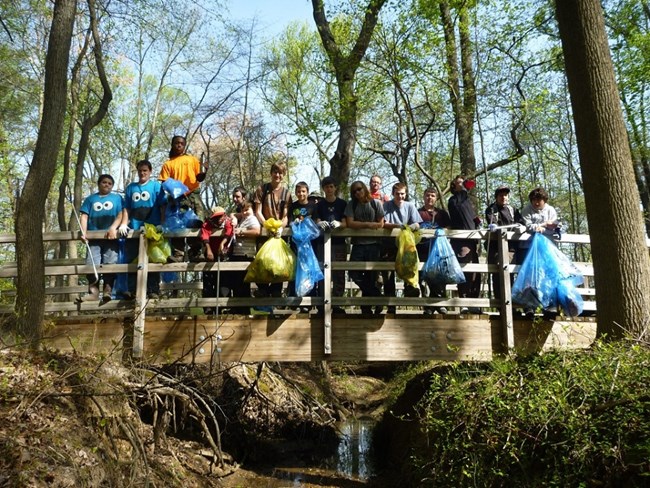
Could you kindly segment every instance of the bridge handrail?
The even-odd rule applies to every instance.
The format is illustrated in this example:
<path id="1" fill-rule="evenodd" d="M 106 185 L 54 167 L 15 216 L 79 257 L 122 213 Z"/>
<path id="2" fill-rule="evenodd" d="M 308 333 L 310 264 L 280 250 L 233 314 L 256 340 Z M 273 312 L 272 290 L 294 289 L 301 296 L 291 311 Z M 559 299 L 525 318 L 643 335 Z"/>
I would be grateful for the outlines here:
<path id="1" fill-rule="evenodd" d="M 451 298 L 359 297 L 349 298 L 333 297 L 331 293 L 332 271 L 361 269 L 380 270 L 394 270 L 394 262 L 331 262 L 331 237 L 374 236 L 384 238 L 396 238 L 400 229 L 356 230 L 343 228 L 324 234 L 325 249 L 324 270 L 324 296 L 316 298 L 298 297 L 255 299 L 255 305 L 318 305 L 324 308 L 325 344 L 325 354 L 330 352 L 330 339 L 328 333 L 331 327 L 332 307 L 350 305 L 396 305 L 415 306 L 430 305 L 450 307 L 474 307 L 497 308 L 508 313 L 502 313 L 505 337 L 512 337 L 512 312 L 509 275 L 518 271 L 518 265 L 462 264 L 463 270 L 467 272 L 501 272 L 504 285 L 508 289 L 502 290 L 503 299 L 499 301 L 488 298 Z M 137 273 L 136 302 L 114 301 L 104 305 L 101 309 L 120 312 L 135 317 L 134 356 L 140 355 L 146 310 L 176 307 L 243 306 L 250 305 L 252 299 L 238 298 L 179 298 L 167 300 L 163 303 L 153 303 L 146 299 L 146 280 L 148 272 L 223 271 L 244 270 L 249 263 L 239 262 L 207 263 L 209 262 L 158 264 L 148 263 L 146 248 L 146 239 L 141 231 L 131 231 L 126 238 L 139 240 L 139 253 L 137 263 L 101 266 L 100 272 L 122 273 L 127 272 Z M 507 253 L 506 240 L 524 241 L 530 238 L 530 234 L 518 232 L 502 232 L 492 233 L 485 229 L 467 231 L 446 229 L 446 235 L 451 239 L 465 239 L 484 240 L 490 235 L 500 237 L 490 240 L 490 245 L 499 246 L 501 253 Z M 80 264 L 78 258 L 75 264 L 61 264 L 61 260 L 46 260 L 45 276 L 58 276 L 92 274 L 92 266 Z M 46 303 L 46 312 L 93 311 L 98 307 L 91 303 Z M 80 231 L 43 233 L 44 242 L 80 241 Z M 589 244 L 589 235 L 563 234 L 560 243 Z M 15 278 L 17 271 L 16 263 L 3 263 L 0 267 L 0 278 Z M 196 237 L 199 231 L 190 229 L 165 234 L 165 237 Z M 16 237 L 12 234 L 0 234 L 0 244 L 14 244 Z M 579 263 L 586 276 L 593 276 L 593 269 L 590 263 Z M 87 232 L 89 239 L 100 239 L 104 237 L 104 231 Z M 436 231 L 427 229 L 420 231 L 424 239 L 434 237 Z M 585 296 L 594 296 L 593 289 L 586 288 L 581 290 Z M 282 235 L 291 236 L 291 230 L 286 228 Z M 213 235 L 221 235 L 220 230 Z M 5 293 L 5 297 L 14 295 Z"/>

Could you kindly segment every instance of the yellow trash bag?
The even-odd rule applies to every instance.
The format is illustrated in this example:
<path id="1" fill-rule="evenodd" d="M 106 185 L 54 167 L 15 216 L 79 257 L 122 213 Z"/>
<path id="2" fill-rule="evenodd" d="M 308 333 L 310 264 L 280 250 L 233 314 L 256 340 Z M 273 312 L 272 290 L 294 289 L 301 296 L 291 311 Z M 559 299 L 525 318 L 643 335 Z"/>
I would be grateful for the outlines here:
<path id="1" fill-rule="evenodd" d="M 150 262 L 155 263 L 164 264 L 167 262 L 167 258 L 171 255 L 172 249 L 168 240 L 164 238 L 162 232 L 158 231 L 155 225 L 149 223 L 145 223 L 145 228 L 144 233 L 147 240 L 147 254 Z"/>
<path id="2" fill-rule="evenodd" d="M 419 231 L 415 232 L 406 225 L 399 233 L 396 239 L 398 248 L 396 257 L 395 266 L 396 273 L 398 277 L 404 280 L 405 284 L 418 288 L 419 286 L 419 275 L 418 271 L 419 265 L 419 260 L 416 245 L 421 239 L 421 235 Z"/>
<path id="3" fill-rule="evenodd" d="M 253 261 L 249 266 L 244 280 L 245 282 L 268 283 L 279 283 L 293 280 L 295 276 L 295 269 L 296 259 L 295 255 L 286 242 L 280 238 L 282 226 L 281 221 L 274 219 L 266 219 L 264 226 L 271 237 L 263 244 L 257 253 Z"/>

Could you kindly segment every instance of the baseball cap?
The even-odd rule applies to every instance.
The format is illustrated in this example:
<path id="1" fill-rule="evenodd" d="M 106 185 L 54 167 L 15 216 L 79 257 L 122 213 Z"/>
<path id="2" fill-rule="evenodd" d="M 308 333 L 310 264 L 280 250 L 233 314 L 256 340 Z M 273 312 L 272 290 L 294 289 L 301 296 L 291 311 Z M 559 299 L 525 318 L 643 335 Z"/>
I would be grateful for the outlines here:
<path id="1" fill-rule="evenodd" d="M 219 206 L 215 207 L 213 207 L 212 210 L 211 218 L 213 218 L 221 216 L 225 214 L 225 210 L 223 207 Z"/>
<path id="2" fill-rule="evenodd" d="M 511 191 L 509 187 L 505 186 L 500 186 L 494 191 L 495 199 L 500 193 L 504 193 L 508 194 Z"/>

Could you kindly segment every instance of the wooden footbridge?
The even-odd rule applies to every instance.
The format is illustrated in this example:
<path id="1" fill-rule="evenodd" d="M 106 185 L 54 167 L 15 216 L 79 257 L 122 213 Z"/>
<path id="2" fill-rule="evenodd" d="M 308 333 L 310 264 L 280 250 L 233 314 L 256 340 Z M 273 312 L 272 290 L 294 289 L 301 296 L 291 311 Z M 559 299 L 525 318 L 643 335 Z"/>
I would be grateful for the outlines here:
<path id="1" fill-rule="evenodd" d="M 519 268 L 512 265 L 466 264 L 463 271 L 482 273 L 484 298 L 469 299 L 457 298 L 453 286 L 448 287 L 448 298 L 359 297 L 354 284 L 347 280 L 346 297 L 332 297 L 332 270 L 388 270 L 394 268 L 394 262 L 337 262 L 331 260 L 330 233 L 325 235 L 323 296 L 316 298 L 202 298 L 201 271 L 218 271 L 219 275 L 246 268 L 248 263 L 237 262 L 152 264 L 148 262 L 145 237 L 139 233 L 131 234 L 129 239 L 139 239 L 140 250 L 137 263 L 102 266 L 99 273 L 137 273 L 135 299 L 90 303 L 77 300 L 87 287 L 79 284 L 79 277 L 94 272 L 84 259 L 53 259 L 54 252 L 63 241 L 79 241 L 78 232 L 45 233 L 46 257 L 46 322 L 44 344 L 61 350 L 91 353 L 129 355 L 135 359 L 153 363 L 185 362 L 189 363 L 341 360 L 385 361 L 424 360 L 489 360 L 495 355 L 510 351 L 531 352 L 557 348 L 587 348 L 596 336 L 595 295 L 588 237 L 583 235 L 563 235 L 559 245 L 585 274 L 585 286 L 578 289 L 585 300 L 585 317 L 525 320 L 512 308 L 509 276 Z M 10 314 L 13 310 L 16 263 L 6 262 L 0 266 L 0 313 Z M 161 298 L 149 299 L 146 293 L 147 275 L 153 272 L 172 272 L 182 279 L 161 285 Z M 339 229 L 332 233 L 339 236 L 372 235 L 393 239 L 398 231 L 355 231 Z M 488 287 L 488 273 L 502 273 L 502 300 L 495 300 Z M 396 306 L 397 314 L 365 315 L 358 312 L 361 305 Z M 487 231 L 446 231 L 449 238 L 485 240 Z M 498 246 L 501 257 L 506 250 L 506 239 L 525 240 L 529 235 L 501 231 L 501 239 L 489 243 Z M 250 315 L 234 315 L 227 312 L 234 307 L 272 307 L 272 313 L 254 313 Z M 15 235 L 0 235 L 0 244 L 10 253 L 15 245 Z M 421 310 L 424 305 L 447 308 L 448 314 L 425 315 Z M 298 307 L 319 307 L 308 313 L 295 312 Z M 481 309 L 481 313 L 460 313 L 463 308 Z M 217 314 L 204 315 L 205 307 L 215 307 Z M 196 232 L 186 231 L 169 236 L 195 236 Z M 346 313 L 332 313 L 334 307 L 345 309 Z M 98 233 L 88 233 L 90 238 L 103 237 Z M 424 236 L 433 236 L 433 231 L 423 231 Z"/>

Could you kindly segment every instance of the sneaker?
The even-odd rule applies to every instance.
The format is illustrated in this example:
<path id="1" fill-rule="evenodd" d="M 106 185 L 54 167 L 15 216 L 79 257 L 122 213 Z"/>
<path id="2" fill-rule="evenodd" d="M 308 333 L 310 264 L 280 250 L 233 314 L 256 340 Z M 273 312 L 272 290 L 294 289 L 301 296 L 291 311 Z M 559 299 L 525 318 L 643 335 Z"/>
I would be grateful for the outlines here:
<path id="1" fill-rule="evenodd" d="M 441 314 L 444 314 L 442 315 L 448 314 L 448 309 L 447 311 L 446 307 L 439 307 L 437 311 Z"/>
<path id="2" fill-rule="evenodd" d="M 394 306 L 388 306 L 387 309 L 387 314 L 396 314 L 396 307 Z"/>
<path id="3" fill-rule="evenodd" d="M 470 307 L 469 309 L 469 313 L 472 314 L 480 314 L 482 313 L 481 308 L 475 307 Z"/>
<path id="4" fill-rule="evenodd" d="M 102 305 L 107 303 L 111 301 L 112 299 L 111 295 L 103 295 L 102 299 L 100 304 Z"/>
<path id="5" fill-rule="evenodd" d="M 365 315 L 371 315 L 373 312 L 372 307 L 368 306 L 361 306 L 361 313 Z"/>
<path id="6" fill-rule="evenodd" d="M 88 293 L 79 298 L 80 303 L 81 302 L 88 302 L 99 301 L 99 296 L 91 293 Z"/>
<path id="7" fill-rule="evenodd" d="M 462 307 L 460 310 L 460 314 L 467 314 L 469 313 L 469 309 L 466 307 Z"/>
<path id="8" fill-rule="evenodd" d="M 341 307 L 333 307 L 332 309 L 332 313 L 335 314 L 346 314 L 346 310 Z"/>
<path id="9" fill-rule="evenodd" d="M 311 310 L 311 308 L 309 307 L 300 307 L 299 309 L 299 313 L 304 314 L 309 314 Z"/>
<path id="10" fill-rule="evenodd" d="M 434 311 L 433 310 L 429 308 L 425 308 L 423 313 L 427 316 L 433 315 Z"/>
<path id="11" fill-rule="evenodd" d="M 420 295 L 420 291 L 418 288 L 411 286 L 406 286 L 404 290 L 404 296 L 407 297 L 419 297 Z"/>
<path id="12" fill-rule="evenodd" d="M 135 297 L 134 293 L 129 291 L 126 291 L 122 293 L 122 299 L 127 300 L 133 300 Z"/>
<path id="13" fill-rule="evenodd" d="M 167 258 L 166 262 L 169 263 L 178 263 L 183 262 L 183 255 L 171 255 Z"/>
<path id="14" fill-rule="evenodd" d="M 383 306 L 375 306 L 374 309 L 374 314 L 377 315 L 381 315 L 383 311 Z"/>

